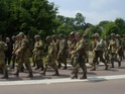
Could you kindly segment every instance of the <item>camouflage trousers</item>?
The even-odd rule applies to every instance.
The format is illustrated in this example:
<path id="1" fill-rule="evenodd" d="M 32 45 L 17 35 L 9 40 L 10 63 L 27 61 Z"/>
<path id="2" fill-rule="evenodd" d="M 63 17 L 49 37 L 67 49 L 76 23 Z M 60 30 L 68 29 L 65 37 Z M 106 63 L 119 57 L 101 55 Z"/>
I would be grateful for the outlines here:
<path id="1" fill-rule="evenodd" d="M 61 63 L 63 63 L 66 67 L 67 63 L 66 58 L 66 54 L 60 54 L 57 58 L 58 63 L 61 68 Z"/>
<path id="2" fill-rule="evenodd" d="M 95 69 L 96 67 L 96 65 L 98 61 L 98 59 L 99 57 L 101 62 L 102 61 L 107 68 L 107 64 L 104 58 L 103 57 L 103 51 L 95 51 L 95 54 L 93 60 L 93 64 L 92 64 Z"/>
<path id="3" fill-rule="evenodd" d="M 17 70 L 21 70 L 21 69 L 23 66 L 24 63 L 26 67 L 29 72 L 33 72 L 32 71 L 30 62 L 29 57 L 19 56 L 17 60 L 18 66 L 17 65 Z"/>
<path id="4" fill-rule="evenodd" d="M 122 62 L 118 59 L 117 54 L 118 53 L 111 53 L 110 55 L 111 65 L 112 63 L 112 68 L 114 68 L 114 63 L 115 61 L 119 63 L 117 64 L 120 64 Z M 119 66 L 120 66 L 121 65 L 119 65 Z"/>
<path id="5" fill-rule="evenodd" d="M 0 69 L 5 73 L 7 71 L 7 67 L 3 58 L 0 57 Z"/>
<path id="6" fill-rule="evenodd" d="M 83 73 L 83 74 L 87 73 L 87 69 L 85 61 L 85 58 L 82 56 L 78 56 L 76 55 L 72 60 L 73 71 L 72 72 L 73 74 L 77 74 L 80 67 L 82 69 Z"/>
<path id="7" fill-rule="evenodd" d="M 46 59 L 44 63 L 44 67 L 47 68 L 49 66 L 53 68 L 54 70 L 57 69 L 58 69 L 58 64 L 56 59 L 55 58 L 55 57 L 48 55 L 47 54 Z"/>

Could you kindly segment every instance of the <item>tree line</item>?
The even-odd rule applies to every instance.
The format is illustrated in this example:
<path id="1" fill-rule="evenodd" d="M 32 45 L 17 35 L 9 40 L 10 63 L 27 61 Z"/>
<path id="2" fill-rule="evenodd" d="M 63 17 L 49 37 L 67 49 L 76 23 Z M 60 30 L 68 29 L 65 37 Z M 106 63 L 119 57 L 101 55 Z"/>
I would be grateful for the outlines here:
<path id="1" fill-rule="evenodd" d="M 90 38 L 93 33 L 98 32 L 102 37 L 106 35 L 110 35 L 113 32 L 122 35 L 125 33 L 125 20 L 121 18 L 116 18 L 116 20 L 114 21 L 101 21 L 98 25 L 94 25 L 90 23 L 86 23 L 85 21 L 85 17 L 81 14 L 83 13 L 76 13 L 76 16 L 74 17 L 66 17 L 62 15 L 58 15 L 58 7 L 56 7 L 54 3 L 51 3 L 47 0 L 0 0 L 0 35 L 1 33 L 4 37 L 7 36 L 12 37 L 10 36 L 18 34 L 21 31 L 25 33 L 27 35 L 32 38 L 35 34 L 40 34 L 43 38 L 49 35 L 62 33 L 67 35 L 68 34 L 72 31 L 77 31 L 82 33 L 86 33 Z"/>

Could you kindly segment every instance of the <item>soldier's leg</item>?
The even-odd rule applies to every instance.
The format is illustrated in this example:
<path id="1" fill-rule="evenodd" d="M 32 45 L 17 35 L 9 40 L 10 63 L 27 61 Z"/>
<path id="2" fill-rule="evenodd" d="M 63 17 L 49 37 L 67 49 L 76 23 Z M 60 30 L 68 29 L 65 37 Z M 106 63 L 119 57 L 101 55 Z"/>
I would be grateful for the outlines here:
<path id="1" fill-rule="evenodd" d="M 87 79 L 87 69 L 86 64 L 84 59 L 83 62 L 79 63 L 81 68 L 83 72 L 82 78 L 81 76 L 80 79 Z"/>
<path id="2" fill-rule="evenodd" d="M 114 57 L 114 61 L 118 62 L 118 66 L 121 67 L 121 61 L 117 58 L 117 54 L 115 52 Z"/>
<path id="3" fill-rule="evenodd" d="M 62 59 L 63 65 L 64 63 L 64 68 L 62 69 L 67 69 L 67 65 L 66 56 L 63 55 Z"/>
<path id="4" fill-rule="evenodd" d="M 21 69 L 23 66 L 24 61 L 23 58 L 18 58 L 17 60 L 17 64 L 18 63 L 16 72 L 13 74 L 16 75 L 18 78 L 19 74 L 19 73 Z"/>
<path id="5" fill-rule="evenodd" d="M 42 75 L 44 75 L 45 77 L 48 66 L 51 61 L 50 57 L 48 56 L 46 56 L 46 59 L 44 63 L 43 62 L 44 68 Z"/>
<path id="6" fill-rule="evenodd" d="M 14 69 L 15 67 L 16 56 L 14 54 L 12 57 L 12 65 L 11 69 Z"/>
<path id="7" fill-rule="evenodd" d="M 78 63 L 77 57 L 74 57 L 73 62 L 72 61 L 73 65 L 72 63 L 73 69 L 72 74 L 74 75 L 70 78 L 73 79 L 77 79 L 78 77 L 78 66 L 79 68 Z"/>
<path id="8" fill-rule="evenodd" d="M 93 59 L 92 69 L 89 71 L 95 71 L 96 69 L 96 64 L 98 61 L 98 55 L 96 51 Z"/>
<path id="9" fill-rule="evenodd" d="M 109 69 L 108 68 L 108 66 L 105 59 L 103 57 L 103 51 L 100 51 L 99 54 L 100 60 L 104 63 L 105 67 L 105 70 Z"/>
<path id="10" fill-rule="evenodd" d="M 57 63 L 59 63 L 55 60 L 56 61 L 50 62 L 52 63 L 51 66 L 55 71 L 55 75 L 54 73 L 53 76 L 59 76 L 60 74 L 59 73 Z"/>
<path id="11" fill-rule="evenodd" d="M 61 56 L 58 56 L 57 59 L 58 64 L 58 68 L 59 68 L 63 67 L 61 65 L 61 60 L 62 62 Z"/>
<path id="12" fill-rule="evenodd" d="M 29 73 L 28 77 L 33 77 L 32 69 L 31 66 L 29 58 L 27 57 L 28 58 L 24 58 L 24 61 L 28 71 L 29 71 Z"/>
<path id="13" fill-rule="evenodd" d="M 114 68 L 114 53 L 111 53 L 111 66 L 112 64 L 111 68 Z"/>
<path id="14" fill-rule="evenodd" d="M 123 59 L 123 50 L 120 50 L 118 53 L 120 60 L 121 62 Z"/>
<path id="15" fill-rule="evenodd" d="M 34 55 L 32 56 L 33 66 L 31 67 L 35 67 L 36 65 L 34 57 Z"/>
<path id="16" fill-rule="evenodd" d="M 37 64 L 39 70 L 40 67 L 42 71 L 44 68 L 42 59 L 40 60 L 38 60 L 36 61 L 38 65 Z"/>
<path id="17" fill-rule="evenodd" d="M 4 77 L 3 75 L 2 79 L 7 79 L 8 77 L 8 72 L 6 64 L 4 63 L 4 59 L 3 61 L 0 65 L 4 73 Z M 0 60 L 0 62 L 1 62 L 1 61 Z"/>

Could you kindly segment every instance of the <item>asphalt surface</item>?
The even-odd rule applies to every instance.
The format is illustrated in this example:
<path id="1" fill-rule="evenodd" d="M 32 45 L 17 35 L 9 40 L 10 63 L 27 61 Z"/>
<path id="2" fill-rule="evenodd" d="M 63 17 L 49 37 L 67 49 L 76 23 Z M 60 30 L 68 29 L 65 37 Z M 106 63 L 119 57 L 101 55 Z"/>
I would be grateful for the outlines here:
<path id="1" fill-rule="evenodd" d="M 32 85 L 16 86 L 1 86 L 0 89 L 0 94 L 125 94 L 125 83 L 124 85 L 125 79 L 123 80 L 117 80 L 103 81 L 99 81 L 85 82 L 69 83 L 52 84 L 44 85 Z"/>

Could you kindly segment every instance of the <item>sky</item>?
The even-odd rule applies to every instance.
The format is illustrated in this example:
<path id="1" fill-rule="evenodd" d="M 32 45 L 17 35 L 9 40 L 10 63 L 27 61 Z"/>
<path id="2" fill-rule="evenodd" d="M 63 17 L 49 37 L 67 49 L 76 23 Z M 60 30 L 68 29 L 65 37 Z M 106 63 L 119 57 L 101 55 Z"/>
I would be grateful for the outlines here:
<path id="1" fill-rule="evenodd" d="M 82 15 L 86 18 L 85 21 L 87 23 L 91 23 L 96 25 L 97 24 L 101 21 L 106 21 L 104 20 L 113 21 L 117 18 L 121 18 L 125 20 L 125 0 L 48 0 L 49 2 L 53 2 L 57 6 L 59 10 L 58 11 L 59 13 L 57 14 L 62 15 L 69 17 L 75 17 L 76 13 L 79 13 L 77 12 L 84 14 Z"/>

